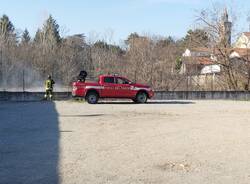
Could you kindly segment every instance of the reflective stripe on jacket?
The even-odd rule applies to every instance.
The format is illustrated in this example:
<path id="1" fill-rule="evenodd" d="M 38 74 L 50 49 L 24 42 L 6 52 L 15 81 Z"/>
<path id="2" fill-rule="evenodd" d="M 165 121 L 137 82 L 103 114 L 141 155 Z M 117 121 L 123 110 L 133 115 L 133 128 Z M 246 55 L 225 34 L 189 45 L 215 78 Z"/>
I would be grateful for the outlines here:
<path id="1" fill-rule="evenodd" d="M 53 87 L 54 81 L 49 79 L 45 81 L 45 86 L 46 90 L 53 89 Z"/>

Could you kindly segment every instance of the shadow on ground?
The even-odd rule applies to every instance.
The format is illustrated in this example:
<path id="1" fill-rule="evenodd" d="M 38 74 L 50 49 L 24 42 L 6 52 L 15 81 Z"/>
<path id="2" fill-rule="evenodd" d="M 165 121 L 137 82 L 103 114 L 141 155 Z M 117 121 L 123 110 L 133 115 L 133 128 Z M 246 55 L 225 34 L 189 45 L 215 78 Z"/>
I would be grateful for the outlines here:
<path id="1" fill-rule="evenodd" d="M 43 103 L 35 102 L 29 103 L 10 103 L 0 104 L 0 179 L 0 184 L 10 184 L 14 183 L 23 184 L 55 184 L 59 183 L 58 167 L 59 153 L 59 140 L 58 115 L 54 102 L 45 102 Z"/>
<path id="2" fill-rule="evenodd" d="M 195 102 L 189 101 L 149 101 L 151 102 L 147 102 L 147 104 L 195 104 Z"/>
<path id="3" fill-rule="evenodd" d="M 104 114 L 87 114 L 85 115 L 60 115 L 60 117 L 64 117 L 68 118 L 75 117 L 97 117 L 106 115 Z"/>
<path id="4" fill-rule="evenodd" d="M 183 105 L 188 104 L 195 104 L 195 102 L 189 101 L 150 101 L 145 104 L 185 104 Z M 104 102 L 100 102 L 97 104 L 117 104 L 132 105 L 140 105 L 142 104 L 138 104 L 128 101 L 104 101 L 106 102 L 102 101 Z"/>

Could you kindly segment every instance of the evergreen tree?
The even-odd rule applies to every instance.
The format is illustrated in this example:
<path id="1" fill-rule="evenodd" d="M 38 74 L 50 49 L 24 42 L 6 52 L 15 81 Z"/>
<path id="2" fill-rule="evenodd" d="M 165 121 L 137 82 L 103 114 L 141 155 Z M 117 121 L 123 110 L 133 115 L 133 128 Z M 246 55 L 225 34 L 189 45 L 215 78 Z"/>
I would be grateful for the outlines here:
<path id="1" fill-rule="evenodd" d="M 34 38 L 34 42 L 39 43 L 43 42 L 42 41 L 42 32 L 40 28 L 37 29 L 39 30 L 37 30 Z"/>
<path id="2" fill-rule="evenodd" d="M 43 39 L 47 44 L 51 45 L 58 44 L 61 40 L 61 38 L 59 32 L 59 26 L 54 18 L 50 15 L 48 19 L 46 20 L 42 30 Z"/>
<path id="3" fill-rule="evenodd" d="M 94 43 L 94 47 L 97 48 L 106 49 L 104 50 L 109 50 L 109 46 L 106 42 L 102 41 L 98 41 Z"/>
<path id="4" fill-rule="evenodd" d="M 126 41 L 125 39 L 125 43 L 128 45 L 132 42 L 130 41 L 134 41 L 133 40 L 140 37 L 138 33 L 134 32 L 135 33 L 131 33 L 128 37 Z"/>
<path id="5" fill-rule="evenodd" d="M 25 29 L 22 35 L 21 42 L 22 44 L 26 44 L 30 42 L 31 38 L 27 29 Z"/>
<path id="6" fill-rule="evenodd" d="M 96 48 L 102 49 L 106 51 L 110 51 L 114 53 L 116 53 L 123 54 L 124 52 L 119 46 L 106 43 L 105 41 L 98 41 L 94 43 L 93 47 Z"/>
<path id="7" fill-rule="evenodd" d="M 11 21 L 10 21 L 8 16 L 7 15 L 3 15 L 0 19 L 0 36 L 5 39 L 7 39 L 12 36 L 14 36 L 14 33 L 15 29 Z"/>
<path id="8" fill-rule="evenodd" d="M 181 57 L 177 57 L 175 63 L 175 69 L 178 71 L 180 71 L 182 66 L 182 61 Z"/>
<path id="9" fill-rule="evenodd" d="M 164 39 L 162 39 L 157 42 L 157 46 L 161 47 L 165 47 L 170 45 L 171 44 L 175 44 L 175 40 L 170 36 Z"/>
<path id="10" fill-rule="evenodd" d="M 208 47 L 209 45 L 209 40 L 210 42 L 208 34 L 203 30 L 201 29 L 196 29 L 194 30 L 189 30 L 187 33 L 187 34 L 184 39 L 184 43 L 187 45 L 198 46 L 204 47 Z"/>

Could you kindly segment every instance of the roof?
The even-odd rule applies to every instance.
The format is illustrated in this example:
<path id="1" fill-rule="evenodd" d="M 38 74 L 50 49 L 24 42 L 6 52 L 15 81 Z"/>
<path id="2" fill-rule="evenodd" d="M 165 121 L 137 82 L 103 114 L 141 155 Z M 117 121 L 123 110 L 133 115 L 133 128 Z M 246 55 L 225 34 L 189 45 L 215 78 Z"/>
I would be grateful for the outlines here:
<path id="1" fill-rule="evenodd" d="M 237 52 L 241 57 L 249 55 L 247 56 L 250 56 L 250 48 L 229 48 L 227 49 L 228 53 Z M 219 50 L 218 49 L 202 48 L 194 48 L 189 50 L 191 50 L 192 53 L 192 51 L 195 52 L 206 52 L 212 54 L 216 54 L 216 55 L 220 54 Z M 250 31 L 249 33 L 249 38 L 250 36 Z M 205 58 L 204 56 L 201 58 Z"/>
<path id="2" fill-rule="evenodd" d="M 211 65 L 215 63 L 210 59 L 212 58 L 206 57 L 193 57 L 185 63 L 189 64 L 193 64 L 204 65 Z"/>
<path id="3" fill-rule="evenodd" d="M 236 58 L 244 60 L 248 62 L 250 62 L 250 49 L 242 48 L 235 48 L 237 49 L 232 49 L 232 51 L 230 57 L 230 58 L 234 59 L 232 58 Z"/>
<path id="4" fill-rule="evenodd" d="M 232 48 L 231 54 L 233 52 L 237 52 L 238 53 L 240 57 L 250 56 L 250 49 L 246 48 L 234 48 L 233 50 Z"/>
<path id="5" fill-rule="evenodd" d="M 213 51 L 213 49 L 204 47 L 195 47 L 193 48 L 187 48 L 187 50 L 189 50 L 191 52 L 203 52 L 204 54 L 204 52 L 208 53 L 212 53 Z"/>
<path id="6" fill-rule="evenodd" d="M 250 37 L 250 32 L 243 32 L 243 33 L 246 37 Z"/>
<path id="7" fill-rule="evenodd" d="M 211 65 L 215 64 L 214 60 L 210 57 L 214 54 L 217 57 L 221 55 L 221 54 L 218 49 L 200 48 L 193 48 L 192 47 L 191 52 L 211 53 L 208 55 L 190 56 L 188 56 L 184 57 L 186 61 L 186 64 L 201 65 Z M 250 61 L 250 48 L 227 48 L 229 49 L 225 50 L 229 55 L 230 53 L 230 58 L 240 58 L 247 61 Z M 250 32 L 248 32 L 249 36 L 250 38 Z"/>
<path id="8" fill-rule="evenodd" d="M 196 48 L 190 48 L 188 49 L 192 52 L 209 52 L 209 53 L 213 51 L 213 49 L 204 47 L 198 47 Z"/>
<path id="9" fill-rule="evenodd" d="M 196 59 L 199 64 L 205 65 L 209 65 L 213 64 L 213 60 L 212 62 L 211 58 L 201 57 L 199 57 Z"/>

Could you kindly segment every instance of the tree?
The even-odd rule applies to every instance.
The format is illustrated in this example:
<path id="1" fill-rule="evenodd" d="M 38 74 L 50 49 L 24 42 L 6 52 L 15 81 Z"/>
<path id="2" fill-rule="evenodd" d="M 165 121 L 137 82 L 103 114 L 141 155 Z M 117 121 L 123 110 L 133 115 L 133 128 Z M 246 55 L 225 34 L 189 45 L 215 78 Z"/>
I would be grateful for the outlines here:
<path id="1" fill-rule="evenodd" d="M 52 74 L 55 76 L 54 77 L 58 74 L 58 70 L 56 70 L 57 65 L 59 64 L 57 55 L 58 50 L 61 42 L 61 38 L 59 32 L 59 26 L 54 18 L 50 15 L 48 19 L 45 22 L 42 28 L 37 30 L 34 41 L 35 41 L 35 49 L 38 51 L 34 54 L 36 55 L 35 59 L 37 64 L 40 71 L 42 71 L 42 75 L 45 76 L 48 74 Z"/>
<path id="2" fill-rule="evenodd" d="M 157 40 L 157 46 L 161 47 L 165 47 L 171 44 L 175 44 L 175 40 L 170 36 L 164 39 L 160 39 L 158 42 Z"/>
<path id="3" fill-rule="evenodd" d="M 88 45 L 86 43 L 84 34 L 76 34 L 78 35 L 69 36 L 63 39 L 58 50 L 58 54 L 57 54 L 59 65 L 58 69 L 60 73 L 59 72 L 59 76 L 61 76 L 61 81 L 65 84 L 69 84 L 76 75 L 77 74 L 82 70 L 91 71 L 92 67 L 91 63 L 91 59 L 89 58 L 90 54 L 90 50 Z"/>
<path id="4" fill-rule="evenodd" d="M 124 54 L 124 50 L 119 46 L 106 43 L 108 42 L 102 41 L 98 41 L 94 43 L 93 47 L 101 49 L 115 53 L 122 54 Z"/>
<path id="5" fill-rule="evenodd" d="M 181 70 L 182 62 L 182 61 L 181 57 L 177 57 L 175 67 L 176 70 L 179 71 Z"/>
<path id="6" fill-rule="evenodd" d="M 221 9 L 215 8 L 210 10 L 202 10 L 198 17 L 198 20 L 200 24 L 202 29 L 208 34 L 211 41 L 212 42 L 211 47 L 212 54 L 214 58 L 214 63 L 221 66 L 222 70 L 220 76 L 219 81 L 224 90 L 240 90 L 244 89 L 244 81 L 248 80 L 249 76 L 248 74 L 246 75 L 246 71 L 242 70 L 240 66 L 239 61 L 234 61 L 230 56 L 233 49 L 231 45 L 231 32 L 233 24 L 229 21 L 229 17 L 227 9 Z M 248 68 L 246 64 L 245 68 Z"/>
<path id="7" fill-rule="evenodd" d="M 8 16 L 7 15 L 3 15 L 0 19 L 0 36 L 5 40 L 9 38 L 11 36 L 13 36 L 15 29 L 11 21 L 10 21 Z"/>
<path id="8" fill-rule="evenodd" d="M 21 40 L 21 44 L 28 44 L 30 42 L 31 38 L 27 29 L 25 29 L 22 35 Z"/>
<path id="9" fill-rule="evenodd" d="M 130 45 L 133 40 L 140 37 L 138 33 L 134 32 L 135 33 L 131 33 L 125 41 L 126 44 L 129 45 Z"/>
<path id="10" fill-rule="evenodd" d="M 186 35 L 183 41 L 186 46 L 199 47 L 208 47 L 210 42 L 209 37 L 207 33 L 204 29 L 196 29 L 194 30 L 189 30 Z"/>
<path id="11" fill-rule="evenodd" d="M 61 38 L 59 32 L 59 26 L 56 21 L 52 16 L 51 14 L 47 20 L 46 20 L 44 25 L 43 26 L 42 33 L 42 37 L 43 41 L 51 45 L 55 45 L 59 43 L 61 40 Z"/>
<path id="12" fill-rule="evenodd" d="M 109 46 L 106 42 L 102 41 L 98 41 L 94 43 L 93 47 L 102 49 L 109 50 Z"/>
<path id="13" fill-rule="evenodd" d="M 42 32 L 40 28 L 37 29 L 39 30 L 37 30 L 34 38 L 34 42 L 37 44 L 42 42 Z"/>
<path id="14" fill-rule="evenodd" d="M 14 60 L 15 61 L 17 57 L 17 41 L 15 31 L 15 29 L 12 23 L 7 15 L 3 15 L 0 19 L 0 81 L 1 79 L 0 84 L 1 82 L 3 86 L 6 86 L 7 82 L 7 80 L 11 72 L 16 68 Z"/>

